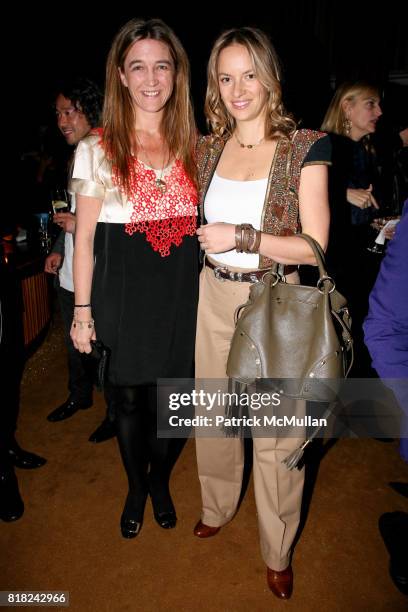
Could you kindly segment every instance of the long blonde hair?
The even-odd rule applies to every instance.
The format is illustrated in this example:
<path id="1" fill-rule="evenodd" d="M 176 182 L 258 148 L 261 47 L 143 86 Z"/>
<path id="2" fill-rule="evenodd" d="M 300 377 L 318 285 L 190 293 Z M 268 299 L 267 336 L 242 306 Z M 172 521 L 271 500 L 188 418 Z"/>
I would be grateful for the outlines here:
<path id="1" fill-rule="evenodd" d="M 234 44 L 239 44 L 246 48 L 252 60 L 257 77 L 267 91 L 265 137 L 272 138 L 278 133 L 286 137 L 290 136 L 296 129 L 296 123 L 289 113 L 285 110 L 282 102 L 281 73 L 279 61 L 276 51 L 265 33 L 257 28 L 249 27 L 229 29 L 222 33 L 215 42 L 210 55 L 207 72 L 208 82 L 205 103 L 205 113 L 210 130 L 217 136 L 232 135 L 235 128 L 235 120 L 227 110 L 221 98 L 218 80 L 218 64 L 219 56 L 222 50 Z"/>
<path id="2" fill-rule="evenodd" d="M 131 171 L 129 165 L 129 161 L 137 146 L 133 139 L 135 115 L 131 97 L 128 90 L 122 83 L 119 72 L 124 70 L 124 63 L 131 46 L 138 40 L 149 39 L 160 41 L 168 46 L 174 65 L 175 79 L 172 94 L 164 109 L 161 131 L 171 155 L 181 160 L 190 178 L 195 179 L 195 165 L 193 159 L 193 154 L 196 135 L 196 129 L 190 94 L 190 73 L 188 57 L 179 40 L 170 27 L 159 19 L 132 19 L 123 26 L 114 39 L 108 56 L 106 70 L 106 85 L 103 115 L 103 140 L 110 159 L 117 172 L 125 191 L 129 193 Z"/>
<path id="3" fill-rule="evenodd" d="M 330 103 L 322 123 L 321 130 L 324 131 L 334 133 L 339 135 L 348 136 L 347 121 L 347 117 L 343 107 L 345 101 L 353 102 L 357 96 L 364 94 L 378 96 L 379 93 L 376 87 L 364 81 L 356 81 L 354 82 L 345 82 L 338 87 Z"/>

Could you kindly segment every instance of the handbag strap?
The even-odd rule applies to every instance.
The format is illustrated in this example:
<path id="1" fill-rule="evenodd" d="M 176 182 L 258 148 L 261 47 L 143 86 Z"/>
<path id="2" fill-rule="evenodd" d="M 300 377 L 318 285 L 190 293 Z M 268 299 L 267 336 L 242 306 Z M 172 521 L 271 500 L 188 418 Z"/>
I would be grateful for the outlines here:
<path id="1" fill-rule="evenodd" d="M 327 277 L 326 265 L 325 260 L 325 256 L 323 250 L 318 242 L 310 236 L 304 233 L 296 234 L 297 237 L 301 238 L 307 242 L 312 249 L 316 259 L 317 264 L 318 264 L 320 280 L 323 277 Z"/>
<path id="2" fill-rule="evenodd" d="M 304 239 L 309 244 L 313 251 L 319 268 L 319 275 L 320 277 L 318 282 L 323 284 L 325 291 L 332 292 L 335 287 L 335 283 L 333 279 L 327 275 L 324 252 L 319 243 L 307 234 L 302 233 L 297 235 L 299 237 Z M 353 364 L 354 359 L 353 340 L 350 331 L 350 321 L 347 309 L 343 309 L 346 313 L 341 310 L 336 311 L 330 298 L 331 310 L 332 314 L 336 319 L 341 327 L 343 340 L 346 351 L 346 353 L 350 353 L 347 371 L 344 377 L 347 377 Z M 329 290 L 324 281 L 329 280 L 334 284 Z"/>
<path id="3" fill-rule="evenodd" d="M 319 282 L 324 282 L 328 277 L 329 279 L 326 269 L 325 256 L 323 250 L 318 242 L 310 236 L 304 233 L 300 233 L 295 235 L 306 241 L 312 249 L 315 256 L 319 271 Z M 278 269 L 280 264 L 274 262 L 271 268 L 271 272 L 272 272 L 276 275 L 280 274 Z"/>

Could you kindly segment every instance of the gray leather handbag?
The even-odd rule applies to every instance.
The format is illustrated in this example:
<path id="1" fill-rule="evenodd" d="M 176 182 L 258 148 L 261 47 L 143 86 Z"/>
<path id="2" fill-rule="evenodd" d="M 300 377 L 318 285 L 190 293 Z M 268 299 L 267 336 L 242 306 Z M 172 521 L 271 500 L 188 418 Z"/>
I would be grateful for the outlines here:
<path id="1" fill-rule="evenodd" d="M 307 241 L 313 250 L 319 268 L 319 279 L 316 286 L 305 286 L 287 283 L 279 273 L 277 264 L 267 271 L 261 282 L 252 284 L 248 301 L 236 310 L 236 328 L 232 339 L 227 366 L 227 377 L 244 384 L 251 384 L 260 379 L 269 379 L 269 384 L 288 397 L 313 401 L 333 401 L 343 378 L 347 376 L 353 362 L 353 342 L 351 334 L 351 322 L 346 299 L 336 290 L 334 281 L 326 272 L 324 254 L 319 244 L 307 234 L 297 234 L 299 238 Z"/>

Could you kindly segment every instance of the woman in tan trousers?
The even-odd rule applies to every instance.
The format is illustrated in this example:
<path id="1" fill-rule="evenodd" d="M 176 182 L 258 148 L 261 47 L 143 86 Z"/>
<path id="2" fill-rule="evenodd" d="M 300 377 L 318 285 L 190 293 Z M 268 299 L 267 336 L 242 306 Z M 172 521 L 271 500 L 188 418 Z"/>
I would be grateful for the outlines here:
<path id="1" fill-rule="evenodd" d="M 329 223 L 327 187 L 327 166 L 330 155 L 329 139 L 322 133 L 309 130 L 297 130 L 295 123 L 282 106 L 279 68 L 275 51 L 264 32 L 253 28 L 241 28 L 224 32 L 215 42 L 209 61 L 205 112 L 212 135 L 201 138 L 198 145 L 198 166 L 202 225 L 197 231 L 201 248 L 207 254 L 201 275 L 196 350 L 196 379 L 225 378 L 227 357 L 234 328 L 234 312 L 237 306 L 247 301 L 251 282 L 257 282 L 273 260 L 283 264 L 288 282 L 298 282 L 297 264 L 315 264 L 311 248 L 294 234 L 304 231 L 326 248 Z M 267 566 L 268 586 L 276 596 L 285 599 L 292 594 L 293 577 L 290 561 L 291 547 L 298 527 L 304 479 L 303 470 L 288 470 L 281 462 L 299 443 L 299 439 L 254 437 L 254 482 L 262 555 Z M 198 538 L 214 536 L 235 514 L 241 490 L 244 459 L 242 439 L 221 436 L 216 438 L 196 437 L 198 469 L 202 495 L 202 517 L 193 531 Z M 295 402 L 285 399 L 287 412 L 302 409 Z"/>

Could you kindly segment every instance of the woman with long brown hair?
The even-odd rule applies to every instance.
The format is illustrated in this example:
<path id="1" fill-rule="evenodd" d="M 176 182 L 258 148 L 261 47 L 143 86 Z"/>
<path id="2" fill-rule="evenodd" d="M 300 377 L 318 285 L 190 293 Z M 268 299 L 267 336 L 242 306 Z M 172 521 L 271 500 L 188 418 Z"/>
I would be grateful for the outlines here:
<path id="1" fill-rule="evenodd" d="M 287 282 L 299 282 L 297 265 L 315 263 L 311 248 L 294 234 L 304 231 L 326 248 L 329 222 L 327 186 L 328 141 L 323 133 L 297 129 L 294 120 L 286 113 L 281 100 L 280 72 L 276 54 L 268 38 L 262 31 L 249 27 L 225 31 L 215 42 L 209 61 L 206 113 L 212 134 L 200 140 L 198 147 L 198 166 L 202 223 L 198 230 L 199 240 L 206 256 L 200 279 L 200 293 L 197 324 L 196 360 L 196 378 L 209 379 L 225 378 L 227 358 L 234 329 L 234 313 L 237 307 L 247 301 L 251 283 L 260 281 L 273 260 L 284 265 Z M 292 591 L 291 547 L 298 527 L 303 486 L 303 470 L 288 470 L 281 461 L 299 445 L 299 439 L 254 437 L 254 481 L 262 554 L 267 567 L 268 586 L 278 598 L 289 598 Z M 228 437 L 208 438 L 196 437 L 198 469 L 202 495 L 202 515 L 194 530 L 196 536 L 202 538 L 213 536 L 235 515 L 240 495 L 243 471 L 243 444 L 241 439 Z M 296 402 L 287 399 L 286 407 L 288 415 L 296 410 Z"/>
<path id="2" fill-rule="evenodd" d="M 157 378 L 188 377 L 192 375 L 197 291 L 196 222 L 197 196 L 192 152 L 196 133 L 189 92 L 189 66 L 186 53 L 172 30 L 159 19 L 146 20 L 135 19 L 128 22 L 115 37 L 107 61 L 103 130 L 84 139 L 78 146 L 71 189 L 77 194 L 77 227 L 74 258 L 75 312 L 71 334 L 75 345 L 81 352 L 91 352 L 91 340 L 98 338 L 111 350 L 109 370 L 109 391 L 116 413 L 118 444 L 130 486 L 121 519 L 122 537 L 134 537 L 140 532 L 147 495 L 151 496 L 155 519 L 162 528 L 173 528 L 176 523 L 176 514 L 169 490 L 170 461 L 168 439 L 157 439 L 156 386 Z"/>

